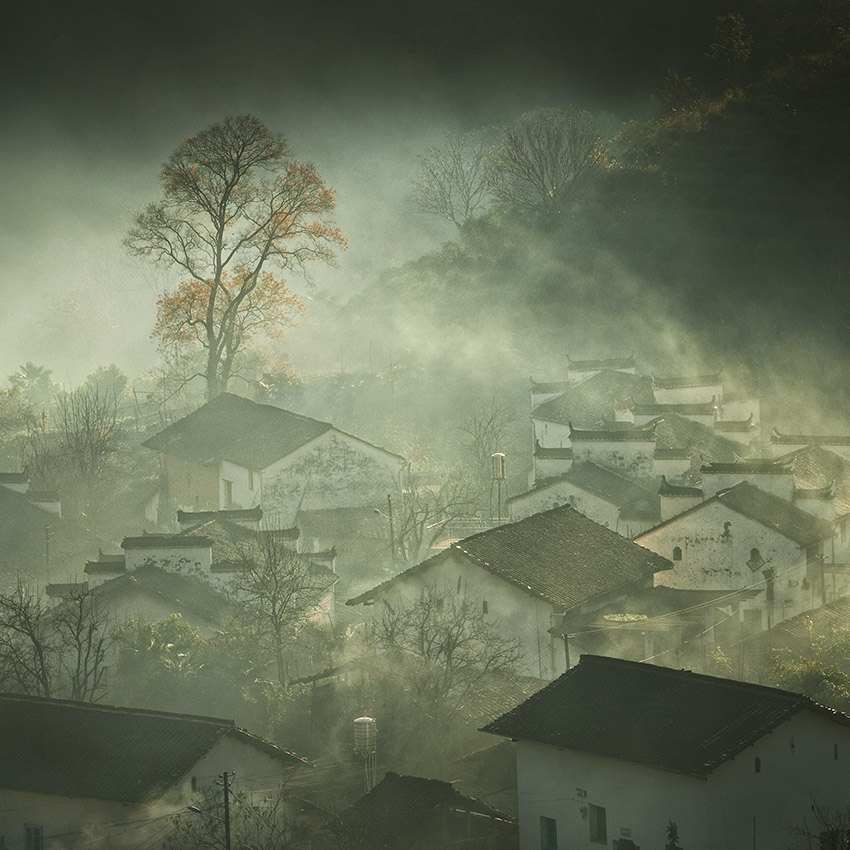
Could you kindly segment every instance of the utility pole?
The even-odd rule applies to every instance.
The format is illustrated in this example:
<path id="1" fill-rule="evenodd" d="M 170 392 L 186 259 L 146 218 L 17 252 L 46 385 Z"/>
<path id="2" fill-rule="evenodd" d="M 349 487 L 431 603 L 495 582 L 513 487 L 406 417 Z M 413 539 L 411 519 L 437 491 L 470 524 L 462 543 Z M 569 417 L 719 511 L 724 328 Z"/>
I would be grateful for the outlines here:
<path id="1" fill-rule="evenodd" d="M 231 850 L 230 821 L 229 794 L 229 775 L 226 771 L 221 774 L 224 796 L 224 819 L 225 841 L 225 850 Z"/>
<path id="2" fill-rule="evenodd" d="M 396 551 L 394 533 L 394 524 L 392 502 L 392 498 L 389 493 L 387 497 L 388 507 L 388 514 L 390 538 L 391 561 L 394 565 L 396 558 Z"/>

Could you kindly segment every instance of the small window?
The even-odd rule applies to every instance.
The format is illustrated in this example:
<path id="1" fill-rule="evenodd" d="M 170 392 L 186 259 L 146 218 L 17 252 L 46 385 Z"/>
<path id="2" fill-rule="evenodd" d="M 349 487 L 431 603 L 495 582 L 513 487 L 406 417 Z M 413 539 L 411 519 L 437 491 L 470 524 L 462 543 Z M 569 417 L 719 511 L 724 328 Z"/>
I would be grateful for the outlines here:
<path id="1" fill-rule="evenodd" d="M 488 602 L 487 600 L 483 600 L 482 605 L 482 613 L 486 615 L 487 613 L 488 615 Z"/>
<path id="2" fill-rule="evenodd" d="M 233 503 L 233 485 L 231 481 L 227 480 L 222 480 L 224 492 L 224 502 L 225 508 Z"/>
<path id="3" fill-rule="evenodd" d="M 254 487 L 254 474 L 253 470 L 248 470 L 248 489 L 253 491 Z"/>
<path id="4" fill-rule="evenodd" d="M 30 824 L 25 824 L 25 850 L 43 850 L 43 827 Z"/>
<path id="5" fill-rule="evenodd" d="M 541 850 L 557 850 L 557 824 L 556 819 L 540 816 L 540 846 Z"/>
<path id="6" fill-rule="evenodd" d="M 750 557 L 747 563 L 752 572 L 755 572 L 762 568 L 766 563 L 762 557 L 758 548 L 752 548 L 751 550 Z"/>
<path id="7" fill-rule="evenodd" d="M 588 808 L 589 822 L 589 837 L 592 842 L 601 843 L 607 843 L 607 827 L 606 808 L 589 804 Z"/>
<path id="8" fill-rule="evenodd" d="M 755 760 L 754 766 L 755 770 L 755 773 L 760 773 L 761 771 L 761 762 L 760 757 L 756 757 Z"/>
<path id="9" fill-rule="evenodd" d="M 676 545 L 673 550 L 672 560 L 677 561 L 682 560 L 682 549 Z"/>

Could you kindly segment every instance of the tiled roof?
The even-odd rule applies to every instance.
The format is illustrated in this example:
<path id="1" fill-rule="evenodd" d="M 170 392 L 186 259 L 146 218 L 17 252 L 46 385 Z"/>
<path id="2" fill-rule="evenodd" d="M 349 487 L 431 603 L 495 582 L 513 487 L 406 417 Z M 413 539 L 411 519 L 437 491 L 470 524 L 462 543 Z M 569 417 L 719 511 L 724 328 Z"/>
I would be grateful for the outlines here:
<path id="1" fill-rule="evenodd" d="M 607 369 L 619 369 L 636 368 L 635 356 L 631 355 L 627 357 L 601 359 L 579 360 L 574 360 L 567 355 L 568 366 L 571 371 L 585 371 Z"/>
<path id="2" fill-rule="evenodd" d="M 673 568 L 670 561 L 628 540 L 619 534 L 602 526 L 568 506 L 563 506 L 471 536 L 454 544 L 439 554 L 358 596 L 347 601 L 346 605 L 355 605 L 372 600 L 391 585 L 413 575 L 420 574 L 442 559 L 458 556 L 469 559 L 501 579 L 556 606 L 569 609 L 591 597 L 649 577 L 658 571 Z"/>
<path id="3" fill-rule="evenodd" d="M 669 413 L 664 416 L 654 420 L 656 435 L 656 458 L 662 458 L 664 450 L 686 451 L 690 455 L 696 457 L 700 463 L 716 461 L 733 461 L 737 453 L 741 451 L 741 444 L 716 434 L 712 427 L 686 418 L 676 413 Z"/>
<path id="4" fill-rule="evenodd" d="M 262 508 L 258 506 L 250 509 L 228 509 L 213 511 L 177 511 L 177 520 L 179 524 L 192 524 L 201 523 L 216 519 L 236 521 L 244 521 L 261 522 L 263 515 Z"/>
<path id="5" fill-rule="evenodd" d="M 573 443 L 580 442 L 655 442 L 654 427 L 635 428 L 633 427 L 618 429 L 581 430 L 573 428 L 570 422 L 570 438 Z"/>
<path id="6" fill-rule="evenodd" d="M 801 434 L 783 434 L 774 428 L 770 438 L 772 443 L 777 444 L 820 445 L 850 446 L 850 436 L 846 435 L 823 435 Z"/>
<path id="7" fill-rule="evenodd" d="M 758 459 L 750 458 L 745 460 L 730 463 L 724 462 L 714 462 L 701 467 L 701 471 L 705 474 L 777 475 L 792 475 L 792 469 L 789 463 L 780 462 L 775 459 Z"/>
<path id="8" fill-rule="evenodd" d="M 303 538 L 314 537 L 324 539 L 339 540 L 348 538 L 365 539 L 386 538 L 388 534 L 387 520 L 372 507 L 357 507 L 353 508 L 344 508 L 300 511 L 295 520 Z M 385 512 L 386 502 L 381 507 Z"/>
<path id="9" fill-rule="evenodd" d="M 188 617 L 195 615 L 210 623 L 218 622 L 229 610 L 229 601 L 225 595 L 216 591 L 205 581 L 151 565 L 144 565 L 131 572 L 108 580 L 96 588 L 95 592 L 107 600 L 116 603 L 139 592 L 165 604 L 174 612 Z"/>
<path id="10" fill-rule="evenodd" d="M 850 717 L 819 705 L 803 696 L 768 687 L 618 659 L 583 654 L 579 664 L 507 714 L 484 727 L 483 731 L 517 739 L 536 742 L 704 777 L 805 708 L 845 726 L 850 726 Z"/>
<path id="11" fill-rule="evenodd" d="M 637 403 L 653 403 L 654 399 L 650 378 L 612 370 L 604 370 L 568 389 L 560 395 L 535 408 L 532 414 L 533 418 L 565 424 L 571 422 L 579 428 L 598 428 L 606 421 L 615 419 L 615 410 L 622 399 L 630 397 Z"/>
<path id="12" fill-rule="evenodd" d="M 125 550 L 173 548 L 207 548 L 211 546 L 211 541 L 208 537 L 185 535 L 164 535 L 150 534 L 137 537 L 125 537 L 120 546 Z"/>
<path id="13" fill-rule="evenodd" d="M 534 451 L 534 457 L 542 459 L 564 459 L 562 460 L 572 459 L 573 451 L 572 447 L 559 447 L 545 448 L 536 443 Z"/>
<path id="14" fill-rule="evenodd" d="M 591 462 L 583 462 L 574 465 L 562 478 L 619 506 L 623 505 L 646 496 L 649 491 L 631 480 L 613 471 Z"/>
<path id="15" fill-rule="evenodd" d="M 228 393 L 224 393 L 142 443 L 149 448 L 201 463 L 227 460 L 249 469 L 261 470 L 330 430 L 333 425 L 272 406 L 260 404 Z"/>
<path id="16" fill-rule="evenodd" d="M 342 813 L 341 820 L 347 831 L 367 838 L 369 847 L 384 849 L 409 846 L 414 837 L 418 843 L 431 831 L 443 832 L 447 825 L 446 820 L 454 812 L 473 812 L 511 824 L 512 818 L 480 801 L 462 794 L 454 789 L 451 783 L 438 780 L 387 772 L 381 782 Z M 457 823 L 465 831 L 466 817 Z"/>
<path id="17" fill-rule="evenodd" d="M 29 475 L 25 472 L 0 472 L 0 484 L 24 484 L 29 482 Z"/>
<path id="18" fill-rule="evenodd" d="M 691 376 L 681 376 L 663 377 L 653 376 L 652 381 L 655 387 L 666 389 L 689 388 L 711 386 L 721 384 L 722 380 L 722 370 L 714 374 Z"/>
<path id="19" fill-rule="evenodd" d="M 681 496 L 698 497 L 702 498 L 703 492 L 700 488 L 694 487 L 675 485 L 671 484 L 667 481 L 666 476 L 662 476 L 661 482 L 658 493 L 663 496 Z"/>
<path id="20" fill-rule="evenodd" d="M 715 503 L 719 503 L 777 532 L 800 546 L 807 547 L 834 537 L 832 524 L 798 508 L 794 504 L 743 481 L 717 494 L 646 531 L 636 537 L 638 541 L 650 533 L 686 517 Z"/>
<path id="21" fill-rule="evenodd" d="M 27 495 L 5 487 L 0 487 L 0 573 L 14 574 L 21 571 L 43 574 L 45 566 L 44 552 L 45 530 L 46 526 L 55 527 L 58 517 L 29 502 Z"/>
<path id="22" fill-rule="evenodd" d="M 222 739 L 228 736 L 258 748 L 289 766 L 304 764 L 303 760 L 261 739 L 240 730 L 229 720 L 5 694 L 0 696 L 0 788 L 69 797 L 137 803 L 155 800 L 179 780 Z"/>
<path id="23" fill-rule="evenodd" d="M 659 416 L 670 413 L 676 413 L 683 416 L 694 415 L 713 416 L 716 411 L 716 406 L 714 402 L 706 403 L 659 403 L 637 404 L 633 405 L 632 412 L 636 415 L 642 415 Z"/>
<path id="24" fill-rule="evenodd" d="M 723 420 L 715 421 L 713 426 L 715 431 L 735 433 L 749 433 L 754 429 L 753 416 L 751 413 L 747 420 Z"/>
<path id="25" fill-rule="evenodd" d="M 791 460 L 796 486 L 807 489 L 817 489 L 834 485 L 834 492 L 836 515 L 843 516 L 850 512 L 850 461 L 839 455 L 820 446 L 811 446 L 795 452 Z"/>

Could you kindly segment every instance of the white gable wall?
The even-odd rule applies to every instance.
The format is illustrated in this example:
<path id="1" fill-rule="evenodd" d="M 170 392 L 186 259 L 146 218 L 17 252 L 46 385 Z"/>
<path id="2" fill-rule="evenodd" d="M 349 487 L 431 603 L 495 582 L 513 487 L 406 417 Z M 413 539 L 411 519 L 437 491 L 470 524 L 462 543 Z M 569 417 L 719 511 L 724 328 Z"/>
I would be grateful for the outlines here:
<path id="1" fill-rule="evenodd" d="M 710 502 L 699 508 L 639 537 L 637 543 L 673 561 L 673 569 L 656 573 L 655 585 L 698 590 L 734 590 L 751 586 L 762 592 L 744 606 L 763 609 L 762 627 L 767 626 L 767 618 L 774 624 L 811 608 L 821 601 L 819 582 L 809 578 L 806 553 L 801 547 L 778 532 L 739 514 L 718 502 Z M 774 569 L 774 600 L 768 600 L 768 585 L 762 572 L 767 569 Z M 748 565 L 754 547 L 766 563 L 753 572 Z M 681 559 L 674 559 L 675 547 L 681 548 Z"/>
<path id="2" fill-rule="evenodd" d="M 509 504 L 511 522 L 522 519 L 537 513 L 570 503 L 575 509 L 602 525 L 617 530 L 619 519 L 619 508 L 611 502 L 568 481 L 559 481 L 514 498 Z"/>
<path id="3" fill-rule="evenodd" d="M 539 445 L 544 448 L 567 448 L 571 446 L 571 434 L 569 425 L 565 423 L 552 422 L 547 420 L 532 418 L 534 433 L 534 438 Z"/>
<path id="4" fill-rule="evenodd" d="M 654 461 L 655 443 L 644 441 L 639 442 L 592 440 L 581 440 L 573 444 L 573 457 L 574 463 L 589 461 L 634 478 L 650 477 L 654 475 Z"/>
<path id="5" fill-rule="evenodd" d="M 378 619 L 382 616 L 385 600 L 394 605 L 403 599 L 410 603 L 419 596 L 424 588 L 434 588 L 442 592 L 473 600 L 478 610 L 483 610 L 483 602 L 487 602 L 487 618 L 497 624 L 505 637 L 518 639 L 523 653 L 520 671 L 524 675 L 553 679 L 566 670 L 563 641 L 549 634 L 548 629 L 554 625 L 554 607 L 496 576 L 464 557 L 452 554 L 439 560 L 425 570 L 396 581 L 377 596 L 373 605 L 366 609 L 369 616 Z"/>
<path id="6" fill-rule="evenodd" d="M 284 528 L 293 526 L 299 510 L 317 510 L 385 504 L 387 496 L 400 488 L 407 461 L 339 431 L 332 429 L 262 471 L 260 500 L 266 520 L 274 527 Z"/>
<path id="7" fill-rule="evenodd" d="M 520 741 L 516 746 L 520 836 L 520 850 L 540 850 L 540 817 L 557 820 L 558 846 L 575 850 L 593 850 L 603 845 L 590 840 L 589 805 L 605 808 L 608 847 L 618 838 L 627 837 L 642 848 L 664 848 L 669 820 L 677 822 L 680 845 L 688 850 L 753 850 L 771 850 L 795 845 L 787 827 L 811 817 L 812 800 L 833 808 L 844 808 L 850 775 L 850 729 L 804 710 L 704 778 L 695 778 L 669 771 L 572 750 L 560 750 L 549 745 Z M 760 759 L 760 773 L 755 772 L 755 757 Z M 624 693 L 624 711 L 629 697 Z"/>

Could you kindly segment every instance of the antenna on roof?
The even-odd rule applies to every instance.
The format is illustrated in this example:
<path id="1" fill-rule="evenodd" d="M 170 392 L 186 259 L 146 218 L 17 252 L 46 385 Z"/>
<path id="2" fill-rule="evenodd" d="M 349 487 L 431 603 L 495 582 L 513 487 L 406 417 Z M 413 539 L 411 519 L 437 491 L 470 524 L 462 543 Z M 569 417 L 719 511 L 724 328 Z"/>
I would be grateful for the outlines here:
<path id="1" fill-rule="evenodd" d="M 503 484 L 506 480 L 505 461 L 505 453 L 501 452 L 496 452 L 491 455 L 491 479 L 497 486 L 497 508 L 498 524 L 501 525 L 502 513 L 502 488 Z M 491 489 L 491 498 L 492 496 L 492 487 Z M 492 514 L 492 505 L 491 507 L 491 516 Z"/>

